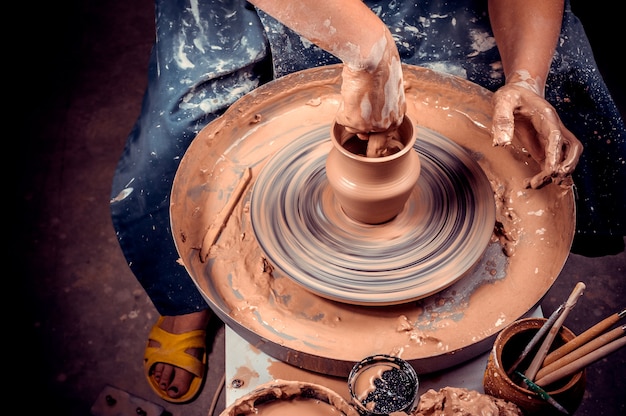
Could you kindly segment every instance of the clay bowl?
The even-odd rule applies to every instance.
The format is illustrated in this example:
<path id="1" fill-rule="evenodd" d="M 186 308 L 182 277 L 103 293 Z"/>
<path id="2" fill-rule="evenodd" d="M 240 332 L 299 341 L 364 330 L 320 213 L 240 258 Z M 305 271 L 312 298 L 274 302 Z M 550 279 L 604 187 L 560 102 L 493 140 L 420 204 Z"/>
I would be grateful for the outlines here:
<path id="1" fill-rule="evenodd" d="M 219 416 L 265 415 L 280 416 L 290 416 L 296 414 L 303 416 L 311 415 L 322 416 L 359 416 L 358 412 L 351 406 L 337 393 L 332 390 L 320 385 L 312 383 L 281 380 L 275 380 L 270 382 L 263 384 L 248 394 L 240 398 L 222 412 Z"/>
<path id="2" fill-rule="evenodd" d="M 521 354 L 525 347 L 545 322 L 546 318 L 526 318 L 514 322 L 501 331 L 497 336 L 490 354 L 484 376 L 483 384 L 485 393 L 514 403 L 526 414 L 533 415 L 563 415 L 558 409 L 541 398 L 539 394 L 519 385 L 517 376 L 508 377 L 507 371 L 514 362 Z M 584 394 L 586 383 L 586 375 L 584 369 L 580 372 L 544 387 L 545 392 L 572 415 L 581 403 Z M 575 337 L 574 332 L 562 326 L 552 345 L 550 351 L 554 350 Z M 533 352 L 517 367 L 522 371 L 526 369 L 532 360 Z"/>

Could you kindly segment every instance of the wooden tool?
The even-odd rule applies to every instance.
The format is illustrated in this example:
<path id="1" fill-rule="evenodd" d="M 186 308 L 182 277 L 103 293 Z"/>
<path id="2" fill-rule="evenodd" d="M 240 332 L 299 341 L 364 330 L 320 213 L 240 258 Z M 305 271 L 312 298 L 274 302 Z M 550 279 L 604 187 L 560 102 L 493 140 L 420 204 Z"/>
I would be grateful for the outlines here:
<path id="1" fill-rule="evenodd" d="M 218 214 L 207 230 L 204 236 L 200 252 L 200 258 L 202 262 L 205 262 L 210 252 L 211 247 L 213 246 L 227 222 L 234 208 L 239 201 L 251 178 L 251 172 L 250 168 L 246 168 L 243 172 L 242 177 L 233 191 L 230 198 Z"/>
<path id="2" fill-rule="evenodd" d="M 596 361 L 604 357 L 620 348 L 626 346 L 626 335 L 619 338 L 580 358 L 554 371 L 535 381 L 535 384 L 543 387 L 553 383 L 563 378 L 571 375 L 581 370 Z"/>
<path id="3" fill-rule="evenodd" d="M 581 358 L 586 355 L 591 353 L 601 347 L 625 334 L 626 330 L 626 326 L 622 326 L 614 329 L 590 341 L 548 365 L 544 365 L 537 373 L 536 378 L 540 379 L 554 371 L 576 360 Z"/>
<path id="4" fill-rule="evenodd" d="M 544 367 L 563 357 L 572 351 L 573 351 L 605 331 L 616 323 L 626 315 L 626 309 L 622 309 L 619 313 L 616 313 L 606 318 L 562 346 L 548 354 L 545 359 L 543 365 Z"/>
<path id="5" fill-rule="evenodd" d="M 511 376 L 524 359 L 525 359 L 535 346 L 542 340 L 544 336 L 556 321 L 559 317 L 563 310 L 565 306 L 564 302 L 555 310 L 536 333 L 515 362 L 511 366 L 507 372 L 508 375 Z"/>
<path id="6" fill-rule="evenodd" d="M 578 299 L 583 293 L 586 286 L 583 282 L 576 283 L 576 285 L 565 304 L 564 310 L 549 331 L 529 367 L 524 374 L 529 380 L 534 381 L 535 377 L 545 358 L 555 338 L 568 314 L 574 307 Z"/>

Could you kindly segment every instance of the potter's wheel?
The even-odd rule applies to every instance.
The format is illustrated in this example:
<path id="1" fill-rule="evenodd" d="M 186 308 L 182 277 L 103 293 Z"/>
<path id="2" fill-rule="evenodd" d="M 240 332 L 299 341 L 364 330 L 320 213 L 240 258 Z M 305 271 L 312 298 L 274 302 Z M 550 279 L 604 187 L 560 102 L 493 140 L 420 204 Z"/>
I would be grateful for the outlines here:
<path id="1" fill-rule="evenodd" d="M 481 256 L 491 237 L 495 220 L 495 206 L 489 181 L 480 167 L 461 146 L 430 130 L 420 128 L 414 149 L 421 156 L 421 175 L 403 211 L 386 224 L 368 225 L 357 222 L 345 215 L 326 178 L 325 164 L 331 145 L 327 129 L 315 130 L 294 140 L 279 151 L 268 161 L 255 182 L 250 205 L 250 216 L 256 238 L 272 264 L 304 287 L 322 296 L 342 302 L 364 305 L 392 305 L 425 297 L 441 290 L 460 278 Z"/>
<path id="2" fill-rule="evenodd" d="M 171 212 L 173 236 L 184 266 L 215 313 L 244 339 L 274 358 L 305 369 L 346 377 L 353 365 L 364 357 L 382 353 L 396 355 L 408 361 L 421 373 L 434 372 L 463 362 L 488 350 L 499 331 L 508 324 L 530 313 L 553 284 L 567 258 L 574 231 L 574 203 L 572 189 L 550 185 L 538 190 L 526 190 L 524 180 L 541 170 L 515 140 L 506 148 L 491 146 L 491 92 L 462 79 L 411 66 L 404 66 L 408 115 L 418 127 L 418 135 L 441 137 L 458 145 L 482 170 L 490 185 L 495 208 L 496 231 L 482 253 L 462 277 L 443 289 L 416 300 L 384 306 L 360 305 L 320 296 L 285 274 L 260 245 L 251 222 L 253 190 L 266 165 L 284 148 L 302 138 L 328 132 L 340 102 L 341 66 L 331 66 L 304 71 L 281 78 L 243 97 L 224 114 L 199 133 L 182 160 L 173 185 Z M 207 230 L 222 226 L 219 213 L 234 199 L 236 203 L 219 237 L 209 251 L 203 244 Z M 240 198 L 233 197 L 247 171 L 252 175 Z M 451 252 L 449 257 L 464 261 L 457 253 Z M 208 252 L 206 260 L 200 257 L 201 248 Z"/>

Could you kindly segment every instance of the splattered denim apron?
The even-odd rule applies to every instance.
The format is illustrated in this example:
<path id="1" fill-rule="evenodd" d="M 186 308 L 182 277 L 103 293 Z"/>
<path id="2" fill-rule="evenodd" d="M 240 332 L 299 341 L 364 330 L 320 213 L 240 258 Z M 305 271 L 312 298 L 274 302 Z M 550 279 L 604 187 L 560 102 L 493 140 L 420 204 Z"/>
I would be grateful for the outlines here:
<path id="1" fill-rule="evenodd" d="M 177 315 L 205 309 L 207 305 L 178 259 L 170 228 L 169 201 L 172 184 L 179 162 L 196 134 L 243 95 L 270 80 L 300 70 L 339 62 L 336 58 L 289 30 L 269 16 L 241 0 L 156 0 L 156 40 L 150 56 L 148 82 L 140 115 L 129 136 L 115 173 L 111 196 L 112 218 L 119 242 L 130 267 L 161 315 Z M 546 97 L 555 107 L 565 125 L 583 142 L 585 149 L 574 176 L 577 198 L 577 235 L 625 235 L 626 130 L 595 63 L 591 49 L 581 24 L 571 11 L 567 2 L 562 31 L 547 83 Z M 489 24 L 486 0 L 440 1 L 399 1 L 366 2 L 390 28 L 404 62 L 459 76 L 494 91 L 505 83 L 499 55 Z"/>

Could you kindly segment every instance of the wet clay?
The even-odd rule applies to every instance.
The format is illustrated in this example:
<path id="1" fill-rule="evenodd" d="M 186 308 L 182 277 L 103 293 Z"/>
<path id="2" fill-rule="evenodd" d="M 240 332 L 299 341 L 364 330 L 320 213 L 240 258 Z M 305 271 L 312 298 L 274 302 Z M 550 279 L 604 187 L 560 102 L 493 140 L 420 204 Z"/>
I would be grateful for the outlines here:
<path id="1" fill-rule="evenodd" d="M 380 224 L 393 219 L 401 212 L 416 184 L 420 174 L 420 161 L 417 153 L 413 148 L 416 139 L 412 121 L 406 116 L 397 131 L 397 138 L 386 137 L 385 135 L 371 135 L 366 145 L 365 156 L 358 148 L 359 137 L 349 133 L 342 126 L 334 122 L 330 132 L 333 146 L 328 154 L 325 166 L 328 183 L 344 212 L 351 218 L 365 224 Z M 373 141 L 379 143 L 372 145 Z"/>
<path id="2" fill-rule="evenodd" d="M 221 416 L 261 415 L 268 416 L 292 416 L 296 414 L 300 416 L 358 416 L 358 412 L 352 407 L 340 396 L 335 392 L 321 385 L 305 382 L 281 380 L 276 380 L 263 384 L 253 391 L 237 400 L 222 412 Z"/>
<path id="3" fill-rule="evenodd" d="M 258 406 L 257 411 L 253 414 L 268 416 L 292 416 L 296 414 L 300 416 L 327 416 L 340 415 L 342 413 L 332 406 L 318 399 L 300 398 L 294 398 L 286 400 L 276 400 L 268 402 Z"/>
<path id="4" fill-rule="evenodd" d="M 282 78 L 256 90 L 232 106 L 228 112 L 205 128 L 194 141 L 181 162 L 173 187 L 171 211 L 173 235 L 181 257 L 181 266 L 186 268 L 216 314 L 245 339 L 274 358 L 314 371 L 346 377 L 354 363 L 367 356 L 382 353 L 399 356 L 411 363 L 419 373 L 437 371 L 462 362 L 488 350 L 498 332 L 508 324 L 531 311 L 555 281 L 568 255 L 574 228 L 573 190 L 552 185 L 536 190 L 526 189 L 524 181 L 541 170 L 515 139 L 510 147 L 493 147 L 491 136 L 491 93 L 462 79 L 415 67 L 404 67 L 405 92 L 407 99 L 407 113 L 417 125 L 437 132 L 465 148 L 482 168 L 492 186 L 493 200 L 484 202 L 496 205 L 496 220 L 491 241 L 471 273 L 445 289 L 418 301 L 382 307 L 352 305 L 323 298 L 302 287 L 273 266 L 259 246 L 251 227 L 249 212 L 251 193 L 257 177 L 273 154 L 298 137 L 328 134 L 341 100 L 340 92 L 341 66 L 332 66 L 305 71 Z M 204 236 L 218 216 L 249 167 L 252 178 L 204 262 L 199 254 Z"/>
<path id="5" fill-rule="evenodd" d="M 342 152 L 333 134 L 329 153 L 327 137 L 315 135 L 296 138 L 273 155 L 256 178 L 249 206 L 249 215 L 255 237 L 267 259 L 274 267 L 273 276 L 287 276 L 312 292 L 336 301 L 358 305 L 377 306 L 405 303 L 436 293 L 463 277 L 484 252 L 491 238 L 495 221 L 495 209 L 493 195 L 489 181 L 480 167 L 463 148 L 432 131 L 420 127 L 416 130 L 421 140 L 398 154 L 404 159 L 368 158 L 355 158 L 347 152 Z M 413 162 L 419 162 L 420 171 L 414 170 Z"/>
<path id="6" fill-rule="evenodd" d="M 412 414 L 415 416 L 443 416 L 489 415 L 510 416 L 523 416 L 522 411 L 514 404 L 492 396 L 461 388 L 446 387 L 436 391 L 431 389 L 421 395 L 417 410 Z"/>

